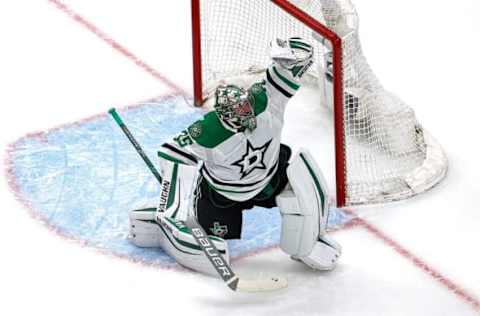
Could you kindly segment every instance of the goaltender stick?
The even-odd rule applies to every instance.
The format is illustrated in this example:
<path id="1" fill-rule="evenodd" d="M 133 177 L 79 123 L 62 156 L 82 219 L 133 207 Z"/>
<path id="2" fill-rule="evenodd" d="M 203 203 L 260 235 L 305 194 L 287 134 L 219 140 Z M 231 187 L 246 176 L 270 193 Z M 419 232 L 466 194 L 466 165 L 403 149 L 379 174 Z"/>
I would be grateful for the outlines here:
<path id="1" fill-rule="evenodd" d="M 279 207 L 282 219 L 280 247 L 288 255 L 314 269 L 321 270 L 333 270 L 341 253 L 341 246 L 325 234 L 329 210 L 327 185 L 322 173 L 310 153 L 304 148 L 293 156 L 290 147 L 280 143 L 286 105 L 300 87 L 300 80 L 313 63 L 313 47 L 302 38 L 294 37 L 287 40 L 274 40 L 271 45 L 272 62 L 263 81 L 254 84 L 247 90 L 234 85 L 220 85 L 215 92 L 215 109 L 183 131 L 171 141 L 162 145 L 159 153 L 162 177 L 161 200 L 158 208 L 130 211 L 130 240 L 139 247 L 161 247 L 181 265 L 200 272 L 215 275 L 215 270 L 197 244 L 189 229 L 184 223 L 188 216 L 195 216 L 221 254 L 229 261 L 228 247 L 225 240 L 241 238 L 242 222 L 242 212 L 257 206 L 268 208 Z"/>

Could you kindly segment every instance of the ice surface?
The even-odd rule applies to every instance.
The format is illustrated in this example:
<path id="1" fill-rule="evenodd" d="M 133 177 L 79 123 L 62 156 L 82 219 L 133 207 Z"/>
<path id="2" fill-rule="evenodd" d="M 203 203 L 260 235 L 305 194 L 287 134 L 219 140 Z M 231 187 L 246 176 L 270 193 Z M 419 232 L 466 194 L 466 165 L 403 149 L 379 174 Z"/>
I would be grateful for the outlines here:
<path id="1" fill-rule="evenodd" d="M 239 275 L 256 276 L 271 273 L 285 275 L 289 280 L 289 289 L 266 295 L 243 295 L 229 292 L 220 281 L 182 270 L 153 269 L 100 255 L 58 238 L 32 220 L 11 193 L 4 180 L 0 185 L 1 214 L 0 247 L 2 254 L 0 273 L 0 315 L 149 315 L 153 314 L 238 315 L 385 315 L 389 316 L 478 315 L 480 309 L 452 289 L 440 284 L 435 277 L 419 269 L 410 258 L 403 256 L 361 227 L 338 231 L 332 236 L 342 244 L 344 251 L 338 268 L 329 274 L 310 271 L 276 249 L 237 260 L 232 264 Z M 480 47 L 477 38 L 480 31 L 479 2 L 474 0 L 444 1 L 377 1 L 355 0 L 361 19 L 362 41 L 369 60 L 385 85 L 413 104 L 420 121 L 442 144 L 447 151 L 452 167 L 446 180 L 432 192 L 406 202 L 357 211 L 361 216 L 478 300 L 480 289 L 478 242 L 480 221 L 478 206 L 480 175 L 478 141 L 477 127 L 480 108 L 474 103 L 477 99 Z M 32 131 L 42 130 L 104 111 L 113 105 L 126 104 L 172 91 L 150 75 L 45 1 L 6 1 L 2 1 L 0 7 L 3 40 L 1 64 L 2 97 L 0 142 L 4 146 Z M 124 1 L 64 0 L 66 4 L 170 79 L 188 90 L 191 84 L 190 27 L 190 1 L 171 2 L 167 7 L 164 1 Z M 74 127 L 66 127 L 16 141 L 13 153 L 15 179 L 27 174 L 46 187 L 41 188 L 23 179 L 16 193 L 36 202 L 34 214 L 41 215 L 59 205 L 53 220 L 66 219 L 59 209 L 65 206 L 67 193 L 75 197 L 66 184 L 61 198 L 58 192 L 63 159 L 51 164 L 53 179 L 43 179 L 31 157 L 62 156 L 61 132 Z M 321 119 L 330 113 L 318 109 L 318 102 L 307 92 L 287 110 L 284 140 L 294 148 L 305 147 L 311 150 L 333 188 L 334 175 L 330 163 L 332 123 Z M 153 185 L 153 181 L 131 180 L 136 175 L 147 177 L 147 172 L 116 127 L 98 124 L 109 137 L 114 137 L 123 158 L 135 165 L 134 172 L 116 180 L 123 185 L 127 176 L 134 189 L 153 193 L 155 189 L 135 184 Z M 139 140 L 145 143 L 151 135 L 141 135 L 143 128 L 125 112 L 120 111 Z M 105 225 L 117 225 L 118 241 L 125 236 L 121 222 L 105 219 L 96 232 L 108 232 Z M 98 204 L 105 208 L 111 183 L 90 179 L 106 190 Z M 85 124 L 109 120 L 105 116 L 76 124 L 76 131 L 86 132 Z M 94 163 L 107 165 L 105 181 L 111 181 L 113 166 L 98 158 Z M 101 217 L 119 210 L 111 208 L 88 213 Z M 45 208 L 42 192 L 55 199 Z M 88 181 L 77 172 L 70 171 L 66 175 Z M 150 156 L 155 154 L 154 147 L 144 144 Z M 175 49 L 165 49 L 165 43 L 175 43 Z M 100 247 L 95 243 L 83 240 L 91 247 Z M 57 144 L 46 139 L 58 137 Z M 103 142 L 112 147 L 112 138 Z"/>

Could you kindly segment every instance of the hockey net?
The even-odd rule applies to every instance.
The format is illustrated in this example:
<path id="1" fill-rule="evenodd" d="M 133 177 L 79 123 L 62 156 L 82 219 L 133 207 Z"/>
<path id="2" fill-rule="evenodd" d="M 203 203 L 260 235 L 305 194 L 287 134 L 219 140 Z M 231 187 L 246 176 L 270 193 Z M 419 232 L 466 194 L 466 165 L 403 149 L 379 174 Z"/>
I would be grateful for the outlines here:
<path id="1" fill-rule="evenodd" d="M 194 87 L 196 104 L 200 105 L 207 101 L 219 83 L 258 78 L 270 63 L 268 47 L 271 40 L 275 38 L 286 39 L 293 36 L 301 36 L 314 44 L 316 54 L 315 63 L 305 80 L 307 84 L 315 84 L 322 96 L 322 104 L 333 107 L 335 128 L 337 204 L 343 206 L 379 203 L 404 199 L 430 189 L 445 176 L 448 163 L 442 148 L 422 127 L 417 120 L 413 110 L 397 97 L 383 88 L 369 66 L 362 52 L 358 32 L 358 19 L 355 9 L 349 0 L 192 0 L 192 19 L 194 58 Z M 329 50 L 334 63 L 327 62 Z"/>

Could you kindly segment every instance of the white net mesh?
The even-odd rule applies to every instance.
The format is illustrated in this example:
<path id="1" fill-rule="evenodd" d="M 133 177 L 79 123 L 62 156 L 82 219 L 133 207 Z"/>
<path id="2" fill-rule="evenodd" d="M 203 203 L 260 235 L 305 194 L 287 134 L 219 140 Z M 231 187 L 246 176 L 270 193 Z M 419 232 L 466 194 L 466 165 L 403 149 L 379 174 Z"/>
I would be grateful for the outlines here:
<path id="1" fill-rule="evenodd" d="M 383 88 L 371 70 L 362 52 L 358 35 L 358 17 L 350 0 L 292 0 L 289 1 L 342 37 L 343 61 L 343 87 L 344 103 L 339 105 L 343 110 L 343 126 L 335 126 L 343 130 L 345 144 L 337 144 L 343 153 L 345 164 L 345 205 L 368 204 L 402 199 L 429 189 L 444 177 L 447 167 L 447 160 L 440 147 L 420 126 L 412 109 Z M 206 99 L 220 82 L 234 83 L 239 79 L 244 80 L 262 72 L 270 63 L 268 45 L 272 39 L 300 36 L 315 44 L 316 62 L 309 74 L 310 82 L 315 81 L 323 93 L 325 106 L 333 104 L 331 80 L 327 80 L 325 56 L 328 52 L 309 28 L 273 3 L 268 0 L 201 0 L 200 5 L 203 95 Z"/>
<path id="2" fill-rule="evenodd" d="M 265 70 L 270 62 L 268 46 L 271 40 L 278 37 L 284 39 L 294 36 L 301 36 L 316 44 L 316 61 L 323 61 L 323 47 L 312 38 L 312 31 L 268 0 L 248 0 L 244 1 L 238 0 L 229 1 L 219 0 L 202 0 L 201 5 L 201 17 L 202 75 L 204 95 L 209 95 L 219 83 L 227 79 L 238 78 Z M 308 12 L 317 14 L 321 17 L 321 6 L 319 1 L 298 0 L 291 3 L 302 3 L 304 9 L 308 8 Z"/>

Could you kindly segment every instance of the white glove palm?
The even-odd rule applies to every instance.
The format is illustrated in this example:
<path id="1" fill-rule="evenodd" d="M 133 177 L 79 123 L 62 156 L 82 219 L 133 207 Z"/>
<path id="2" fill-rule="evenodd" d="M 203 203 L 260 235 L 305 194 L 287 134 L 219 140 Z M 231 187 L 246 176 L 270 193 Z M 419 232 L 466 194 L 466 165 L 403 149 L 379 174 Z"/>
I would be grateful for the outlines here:
<path id="1" fill-rule="evenodd" d="M 271 56 L 272 60 L 285 69 L 291 72 L 294 77 L 301 78 L 306 73 L 313 63 L 313 59 L 314 51 L 313 46 L 304 40 L 298 37 L 292 37 L 286 41 L 278 39 L 271 42 Z"/>

